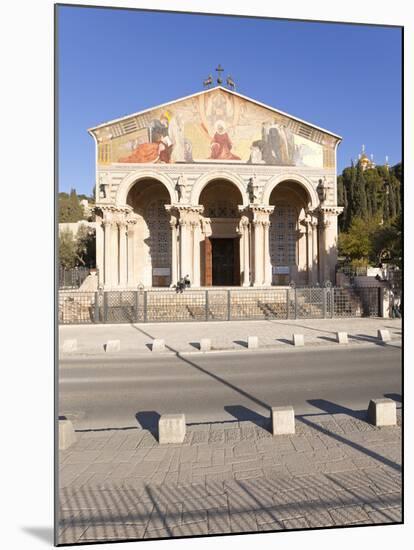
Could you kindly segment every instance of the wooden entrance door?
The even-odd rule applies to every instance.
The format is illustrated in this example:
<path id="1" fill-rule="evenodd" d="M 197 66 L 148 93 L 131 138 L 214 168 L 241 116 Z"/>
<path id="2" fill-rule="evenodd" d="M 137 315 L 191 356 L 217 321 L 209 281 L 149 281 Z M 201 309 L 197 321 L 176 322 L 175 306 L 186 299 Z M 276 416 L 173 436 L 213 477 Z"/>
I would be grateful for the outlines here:
<path id="1" fill-rule="evenodd" d="M 234 243 L 235 239 L 229 238 L 216 238 L 212 239 L 212 282 L 213 286 L 233 286 L 235 283 L 234 279 L 235 265 Z"/>
<path id="2" fill-rule="evenodd" d="M 240 243 L 239 238 L 206 238 L 201 244 L 201 278 L 203 286 L 240 286 L 240 256 L 239 251 Z"/>
<path id="3" fill-rule="evenodd" d="M 206 237 L 204 241 L 201 241 L 201 252 L 200 256 L 201 260 L 201 280 L 203 286 L 212 286 L 212 244 L 210 238 Z"/>

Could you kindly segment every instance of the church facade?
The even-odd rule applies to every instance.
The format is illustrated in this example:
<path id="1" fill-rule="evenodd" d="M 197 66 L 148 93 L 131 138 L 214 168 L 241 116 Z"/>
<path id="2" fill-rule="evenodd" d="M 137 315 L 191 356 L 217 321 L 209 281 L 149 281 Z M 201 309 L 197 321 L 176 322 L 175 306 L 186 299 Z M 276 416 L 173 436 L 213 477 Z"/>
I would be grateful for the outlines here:
<path id="1" fill-rule="evenodd" d="M 187 275 L 193 287 L 227 286 L 266 287 L 295 283 L 301 286 L 334 282 L 337 256 L 337 217 L 343 209 L 337 205 L 336 171 L 336 151 L 342 137 L 220 86 L 175 101 L 99 125 L 89 130 L 96 142 L 96 251 L 100 285 L 107 289 L 170 287 Z"/>

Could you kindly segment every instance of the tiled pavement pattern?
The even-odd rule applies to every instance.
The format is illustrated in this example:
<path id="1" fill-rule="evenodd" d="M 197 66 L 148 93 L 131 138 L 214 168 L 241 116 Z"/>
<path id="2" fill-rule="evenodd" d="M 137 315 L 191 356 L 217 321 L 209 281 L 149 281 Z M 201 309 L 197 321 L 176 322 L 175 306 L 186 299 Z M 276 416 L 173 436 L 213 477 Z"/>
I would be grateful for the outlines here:
<path id="1" fill-rule="evenodd" d="M 272 437 L 266 421 L 248 422 L 234 422 L 188 426 L 184 444 L 160 446 L 150 431 L 141 429 L 78 432 L 78 442 L 60 455 L 60 500 L 59 543 L 66 544 L 96 541 L 171 537 L 207 534 L 269 531 L 332 526 L 401 522 L 401 440 L 400 419 L 398 427 L 376 428 L 368 424 L 361 415 L 324 414 L 296 417 L 296 435 Z"/>

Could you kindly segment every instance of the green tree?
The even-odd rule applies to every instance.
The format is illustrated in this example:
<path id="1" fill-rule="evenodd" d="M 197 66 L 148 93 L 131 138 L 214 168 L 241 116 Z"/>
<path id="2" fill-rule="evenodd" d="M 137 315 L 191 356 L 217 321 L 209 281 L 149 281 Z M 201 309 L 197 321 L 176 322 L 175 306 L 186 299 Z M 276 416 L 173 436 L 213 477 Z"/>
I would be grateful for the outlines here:
<path id="1" fill-rule="evenodd" d="M 77 260 L 77 244 L 72 232 L 68 228 L 59 233 L 59 264 L 63 267 L 67 269 L 75 267 Z"/>
<path id="2" fill-rule="evenodd" d="M 91 267 L 96 266 L 96 246 L 95 231 L 87 226 L 81 224 L 77 231 L 76 240 L 76 256 L 78 263 L 84 266 Z"/>
<path id="3" fill-rule="evenodd" d="M 401 214 L 394 219 L 394 220 L 391 224 L 380 226 L 375 229 L 372 236 L 372 255 L 375 259 L 377 263 L 379 263 L 385 260 L 401 267 L 402 257 L 402 225 Z"/>
<path id="4" fill-rule="evenodd" d="M 352 220 L 352 222 L 347 233 L 339 233 L 338 244 L 339 253 L 349 258 L 351 261 L 356 260 L 365 260 L 367 263 L 371 252 L 371 238 L 372 228 L 362 217 L 357 217 Z"/>
<path id="5" fill-rule="evenodd" d="M 62 222 L 71 223 L 76 222 L 84 218 L 84 212 L 82 206 L 81 206 L 75 189 L 71 189 L 69 196 L 65 193 L 59 193 L 59 222 L 62 223 Z"/>

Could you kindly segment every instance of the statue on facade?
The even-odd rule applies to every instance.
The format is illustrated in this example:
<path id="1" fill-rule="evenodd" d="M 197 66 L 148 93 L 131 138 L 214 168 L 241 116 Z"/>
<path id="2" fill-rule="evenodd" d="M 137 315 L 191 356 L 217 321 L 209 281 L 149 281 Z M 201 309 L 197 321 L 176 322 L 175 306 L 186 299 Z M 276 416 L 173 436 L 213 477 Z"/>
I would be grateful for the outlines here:
<path id="1" fill-rule="evenodd" d="M 323 204 L 327 201 L 328 197 L 328 192 L 330 187 L 326 177 L 322 178 L 324 179 L 320 179 L 317 187 L 317 191 L 320 199 L 321 204 Z"/>
<path id="2" fill-rule="evenodd" d="M 184 175 L 182 175 L 178 177 L 175 189 L 176 189 L 178 197 L 178 202 L 183 203 L 185 200 L 186 184 L 185 180 Z"/>
<path id="3" fill-rule="evenodd" d="M 101 173 L 99 176 L 99 188 L 98 186 L 99 192 L 99 199 L 103 199 L 107 197 L 107 191 L 106 189 L 109 184 L 108 182 L 108 178 L 106 173 Z"/>
<path id="4" fill-rule="evenodd" d="M 256 180 L 256 176 L 255 175 L 250 178 L 248 183 L 247 190 L 249 197 L 249 202 L 255 204 L 258 202 L 259 194 L 259 187 L 257 184 Z"/>

